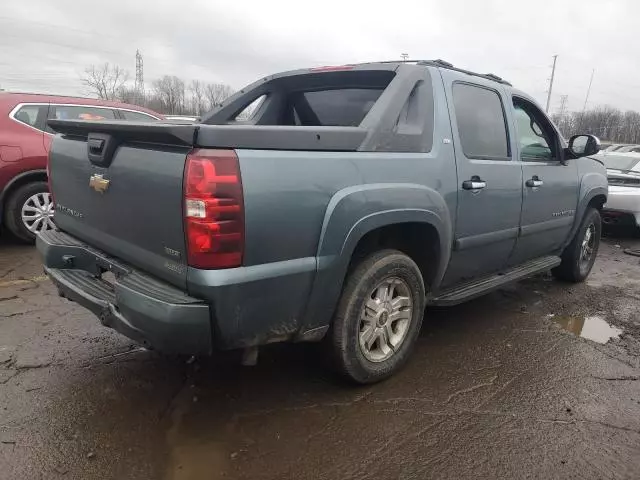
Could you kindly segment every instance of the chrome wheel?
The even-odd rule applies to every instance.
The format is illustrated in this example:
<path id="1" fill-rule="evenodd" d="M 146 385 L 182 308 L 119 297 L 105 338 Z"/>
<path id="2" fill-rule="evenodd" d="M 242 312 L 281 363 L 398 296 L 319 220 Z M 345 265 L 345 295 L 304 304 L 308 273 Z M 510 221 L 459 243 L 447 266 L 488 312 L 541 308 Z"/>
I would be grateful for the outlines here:
<path id="1" fill-rule="evenodd" d="M 360 319 L 359 342 L 361 351 L 365 358 L 372 362 L 382 362 L 391 357 L 399 348 L 407 335 L 413 312 L 413 303 L 410 288 L 404 281 L 398 278 L 388 278 L 378 285 L 370 294 L 363 308 Z"/>
<path id="2" fill-rule="evenodd" d="M 36 233 L 54 228 L 53 218 L 54 210 L 54 205 L 51 199 L 50 193 L 46 192 L 42 192 L 33 195 L 26 200 L 21 210 L 21 215 L 22 221 L 27 229 L 32 233 Z"/>
<path id="3" fill-rule="evenodd" d="M 593 253 L 595 245 L 596 237 L 596 227 L 592 222 L 587 228 L 581 245 L 580 262 L 582 266 L 588 265 L 591 260 Z"/>

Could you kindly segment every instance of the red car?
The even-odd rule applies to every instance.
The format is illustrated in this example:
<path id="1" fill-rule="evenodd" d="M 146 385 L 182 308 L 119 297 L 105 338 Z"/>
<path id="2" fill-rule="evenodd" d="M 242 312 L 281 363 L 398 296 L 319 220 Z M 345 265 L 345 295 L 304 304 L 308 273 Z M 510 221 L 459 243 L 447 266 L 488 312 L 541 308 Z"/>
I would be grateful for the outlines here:
<path id="1" fill-rule="evenodd" d="M 0 218 L 3 225 L 19 238 L 28 241 L 33 241 L 37 232 L 52 228 L 53 204 L 48 189 L 46 168 L 49 149 L 53 135 L 45 123 L 49 118 L 64 119 L 153 121 L 164 119 L 162 115 L 142 107 L 121 103 L 92 99 L 31 94 L 7 93 L 1 92 L 0 97 Z"/>

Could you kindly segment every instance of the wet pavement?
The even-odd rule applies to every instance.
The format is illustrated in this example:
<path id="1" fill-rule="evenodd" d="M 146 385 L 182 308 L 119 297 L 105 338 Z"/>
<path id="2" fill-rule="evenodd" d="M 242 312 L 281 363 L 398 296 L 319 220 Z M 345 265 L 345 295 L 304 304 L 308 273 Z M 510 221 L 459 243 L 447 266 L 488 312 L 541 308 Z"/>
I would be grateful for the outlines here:
<path id="1" fill-rule="evenodd" d="M 262 350 L 256 367 L 241 367 L 234 352 L 199 361 L 157 355 L 100 326 L 97 319 L 83 309 L 59 297 L 44 277 L 34 248 L 0 240 L 0 479 L 24 480 L 47 479 L 162 479 L 166 480 L 318 478 L 322 479 L 527 478 L 640 479 L 640 259 L 622 253 L 623 247 L 640 247 L 640 239 L 607 239 L 587 284 L 567 286 L 543 275 L 454 308 L 429 310 L 413 357 L 402 372 L 382 384 L 356 388 L 337 381 L 318 359 L 319 352 L 315 345 L 275 345 Z"/>

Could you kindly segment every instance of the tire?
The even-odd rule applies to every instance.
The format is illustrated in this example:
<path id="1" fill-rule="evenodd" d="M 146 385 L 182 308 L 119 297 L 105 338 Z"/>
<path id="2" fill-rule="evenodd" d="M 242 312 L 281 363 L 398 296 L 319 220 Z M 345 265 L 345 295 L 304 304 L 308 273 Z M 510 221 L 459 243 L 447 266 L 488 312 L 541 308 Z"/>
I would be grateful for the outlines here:
<path id="1" fill-rule="evenodd" d="M 353 382 L 361 384 L 375 383 L 392 375 L 404 365 L 413 349 L 422 324 L 425 306 L 425 288 L 420 270 L 414 261 L 406 255 L 396 250 L 381 250 L 363 259 L 351 271 L 347 278 L 329 334 L 326 338 L 329 348 L 330 359 L 340 375 Z"/>
<path id="2" fill-rule="evenodd" d="M 586 212 L 580 225 L 575 235 L 570 244 L 566 247 L 561 256 L 562 261 L 560 265 L 551 271 L 555 277 L 561 280 L 576 283 L 583 282 L 588 276 L 594 264 L 599 248 L 602 228 L 600 215 L 599 211 L 594 208 L 589 208 Z"/>
<path id="3" fill-rule="evenodd" d="M 21 240 L 30 243 L 34 243 L 36 236 L 36 231 L 53 228 L 54 224 L 52 219 L 53 211 L 53 204 L 50 197 L 47 183 L 42 181 L 38 181 L 23 185 L 18 188 L 10 195 L 5 204 L 6 209 L 4 219 L 6 227 L 10 230 L 12 234 Z M 23 219 L 23 208 L 26 208 L 25 214 L 29 216 L 33 216 L 34 220 L 29 220 L 30 224 L 36 229 L 31 231 Z M 39 202 L 34 201 L 37 198 Z M 41 220 L 36 220 L 41 217 Z"/>

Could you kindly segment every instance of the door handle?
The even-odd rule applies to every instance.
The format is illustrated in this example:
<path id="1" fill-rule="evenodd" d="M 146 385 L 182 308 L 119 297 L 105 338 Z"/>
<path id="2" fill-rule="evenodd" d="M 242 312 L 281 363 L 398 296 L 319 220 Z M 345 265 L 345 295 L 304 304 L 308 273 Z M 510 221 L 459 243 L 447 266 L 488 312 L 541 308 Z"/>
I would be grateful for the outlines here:
<path id="1" fill-rule="evenodd" d="M 539 179 L 539 177 L 535 175 L 532 178 L 526 181 L 526 186 L 529 187 L 539 187 L 543 185 L 543 181 Z"/>
<path id="2" fill-rule="evenodd" d="M 488 184 L 484 181 L 478 176 L 471 176 L 473 177 L 469 180 L 464 181 L 462 185 L 462 188 L 466 190 L 479 190 L 485 188 Z"/>

